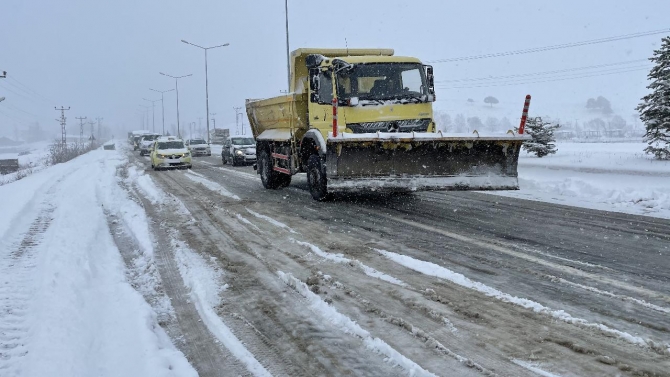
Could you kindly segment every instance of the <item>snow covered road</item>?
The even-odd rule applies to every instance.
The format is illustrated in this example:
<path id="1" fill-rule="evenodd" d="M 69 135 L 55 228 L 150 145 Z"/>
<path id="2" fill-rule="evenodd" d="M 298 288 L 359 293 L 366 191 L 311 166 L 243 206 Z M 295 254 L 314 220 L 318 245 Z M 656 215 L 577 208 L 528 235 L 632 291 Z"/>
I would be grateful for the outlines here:
<path id="1" fill-rule="evenodd" d="M 0 218 L 2 249 L 0 260 L 0 375 L 41 376 L 52 364 L 59 375 L 195 375 L 312 376 L 317 375 L 396 376 L 474 376 L 667 375 L 670 368 L 670 262 L 670 220 L 593 210 L 472 192 L 433 192 L 394 196 L 359 195 L 320 203 L 312 200 L 302 175 L 295 176 L 290 188 L 265 191 L 251 167 L 222 166 L 218 156 L 195 158 L 192 171 L 151 171 L 146 158 L 123 151 L 97 151 L 0 188 L 7 216 Z"/>
<path id="2" fill-rule="evenodd" d="M 366 346 L 366 337 L 341 337 L 332 332 L 339 327 L 357 334 L 340 320 L 315 323 L 298 314 L 301 307 L 324 319 L 342 315 L 361 325 L 361 329 L 399 353 L 389 360 L 399 374 L 419 373 L 401 361 L 405 358 L 428 373 L 442 375 L 537 375 L 538 371 L 560 375 L 596 375 L 644 373 L 663 375 L 670 366 L 668 346 L 670 296 L 665 288 L 669 278 L 665 253 L 670 243 L 668 221 L 474 193 L 431 193 L 381 198 L 377 196 L 341 197 L 332 202 L 314 203 L 306 189 L 304 177 L 296 176 L 289 189 L 265 191 L 250 167 L 223 167 L 216 157 L 197 159 L 192 173 L 178 171 L 147 173 L 162 190 L 173 193 L 193 217 L 193 226 L 180 228 L 180 238 L 204 255 L 217 260 L 231 287 L 221 294 L 223 303 L 257 331 L 254 336 L 231 324 L 231 332 L 263 353 L 257 337 L 262 334 L 265 346 L 307 375 L 326 374 L 388 375 L 390 371 L 382 372 L 384 353 L 375 347 L 348 357 L 348 348 Z M 304 284 L 339 314 L 325 314 L 302 288 Z M 335 372 L 330 362 L 306 363 L 314 354 L 329 360 L 349 360 Z M 278 273 L 291 289 L 278 292 L 271 276 Z M 274 360 L 256 356 L 271 372 L 281 370 Z M 295 335 L 295 326 L 309 323 L 313 333 Z M 377 250 L 404 256 L 403 263 L 380 254 Z M 349 343 L 329 344 L 333 336 Z M 438 276 L 431 270 L 438 267 L 447 271 Z M 292 300 L 308 299 L 303 306 Z M 225 308 L 218 313 L 225 319 Z"/>

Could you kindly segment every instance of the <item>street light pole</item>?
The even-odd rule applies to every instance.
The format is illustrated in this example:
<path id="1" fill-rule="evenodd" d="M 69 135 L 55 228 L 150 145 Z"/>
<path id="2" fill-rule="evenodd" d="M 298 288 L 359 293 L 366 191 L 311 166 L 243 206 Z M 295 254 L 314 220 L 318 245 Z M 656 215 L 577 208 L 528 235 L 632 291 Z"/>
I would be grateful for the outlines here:
<path id="1" fill-rule="evenodd" d="M 288 6 L 288 0 L 285 0 L 285 11 L 286 33 L 286 45 L 287 67 L 287 76 L 288 76 L 287 80 L 288 82 L 287 91 L 290 91 L 291 79 L 290 61 L 289 42 L 289 29 Z"/>
<path id="2" fill-rule="evenodd" d="M 146 111 L 143 115 L 143 123 L 146 115 L 146 127 L 148 130 L 148 112 L 149 106 L 145 105 L 140 105 L 138 106 L 142 107 L 146 109 Z"/>
<path id="3" fill-rule="evenodd" d="M 155 102 L 160 101 L 158 100 L 152 100 L 144 98 L 142 99 L 152 103 L 152 132 L 156 133 L 155 132 Z M 162 101 L 162 100 L 163 99 L 159 100 Z"/>
<path id="4" fill-rule="evenodd" d="M 174 76 L 160 72 L 158 72 L 162 75 L 173 78 L 175 79 L 175 83 L 177 110 L 177 131 L 178 137 L 181 137 L 180 130 L 179 108 L 179 104 L 178 97 L 179 99 L 178 90 L 178 79 L 188 77 L 193 75 L 191 74 L 180 76 Z"/>
<path id="5" fill-rule="evenodd" d="M 164 93 L 167 92 L 173 91 L 174 89 L 167 90 L 165 91 L 161 91 L 150 88 L 148 89 L 150 90 L 161 93 L 162 114 L 162 134 L 165 135 L 165 131 L 164 112 Z"/>
<path id="6" fill-rule="evenodd" d="M 226 44 L 210 47 L 203 47 L 186 41 L 182 39 L 182 42 L 204 50 L 205 54 L 205 62 L 206 84 L 206 117 L 207 123 L 206 121 L 207 127 L 207 142 L 210 143 L 210 138 L 209 117 L 208 94 L 208 75 L 207 54 L 207 50 L 216 48 L 221 47 L 229 46 L 229 43 L 224 43 Z"/>

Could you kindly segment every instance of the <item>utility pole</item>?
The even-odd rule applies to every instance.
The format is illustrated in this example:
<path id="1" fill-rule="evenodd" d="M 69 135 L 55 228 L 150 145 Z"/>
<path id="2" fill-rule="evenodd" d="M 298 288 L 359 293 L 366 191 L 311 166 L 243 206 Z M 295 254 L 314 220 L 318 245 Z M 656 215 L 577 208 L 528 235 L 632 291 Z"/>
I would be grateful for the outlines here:
<path id="1" fill-rule="evenodd" d="M 213 123 L 213 129 L 216 130 L 215 120 L 214 115 L 215 117 L 216 113 L 211 113 L 209 114 L 213 117 L 211 119 Z"/>
<path id="2" fill-rule="evenodd" d="M 76 117 L 76 119 L 80 120 L 80 143 L 83 143 L 84 125 L 83 121 L 88 118 L 86 117 Z"/>
<path id="3" fill-rule="evenodd" d="M 96 118 L 98 125 L 98 140 L 101 140 L 101 121 L 105 118 L 99 117 Z"/>
<path id="4" fill-rule="evenodd" d="M 241 134 L 240 131 L 239 121 L 241 113 L 240 110 L 243 108 L 241 107 L 234 107 L 234 109 L 236 113 L 236 134 L 239 135 Z"/>
<path id="5" fill-rule="evenodd" d="M 202 121 L 202 117 L 198 117 L 198 127 L 197 131 L 200 137 L 201 135 L 202 137 L 202 125 L 201 127 Z M 207 136 L 206 140 L 209 142 L 209 136 Z"/>
<path id="6" fill-rule="evenodd" d="M 91 121 L 88 122 L 88 123 L 90 126 L 90 140 L 92 144 L 94 140 L 94 126 L 95 122 Z"/>
<path id="7" fill-rule="evenodd" d="M 56 107 L 55 106 L 55 110 L 60 110 L 61 112 L 61 116 L 60 120 L 62 135 L 61 143 L 62 147 L 66 147 L 66 119 L 64 111 L 69 110 L 70 110 L 70 106 L 66 109 L 62 105 L 60 109 Z"/>

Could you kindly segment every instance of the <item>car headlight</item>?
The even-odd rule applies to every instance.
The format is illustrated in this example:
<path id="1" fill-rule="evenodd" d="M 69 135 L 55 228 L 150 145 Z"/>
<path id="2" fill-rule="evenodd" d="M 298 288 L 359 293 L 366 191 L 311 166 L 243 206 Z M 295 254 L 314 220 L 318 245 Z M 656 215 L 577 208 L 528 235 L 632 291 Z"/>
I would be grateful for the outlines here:
<path id="1" fill-rule="evenodd" d="M 239 156 L 243 156 L 244 154 L 245 153 L 241 150 L 237 150 L 236 152 L 235 150 L 235 154 Z"/>
<path id="2" fill-rule="evenodd" d="M 157 154 L 157 157 L 160 158 L 165 158 L 166 156 L 162 154 Z"/>

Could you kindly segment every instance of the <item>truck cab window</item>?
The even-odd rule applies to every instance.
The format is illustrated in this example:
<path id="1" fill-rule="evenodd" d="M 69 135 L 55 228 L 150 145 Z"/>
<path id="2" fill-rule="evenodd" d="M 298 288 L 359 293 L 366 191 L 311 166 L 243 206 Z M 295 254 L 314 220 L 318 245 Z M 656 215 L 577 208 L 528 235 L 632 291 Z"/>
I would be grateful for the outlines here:
<path id="1" fill-rule="evenodd" d="M 324 103 L 329 104 L 332 102 L 333 96 L 332 78 L 331 77 L 330 72 L 320 72 L 319 75 L 320 84 L 319 93 L 319 103 Z"/>

